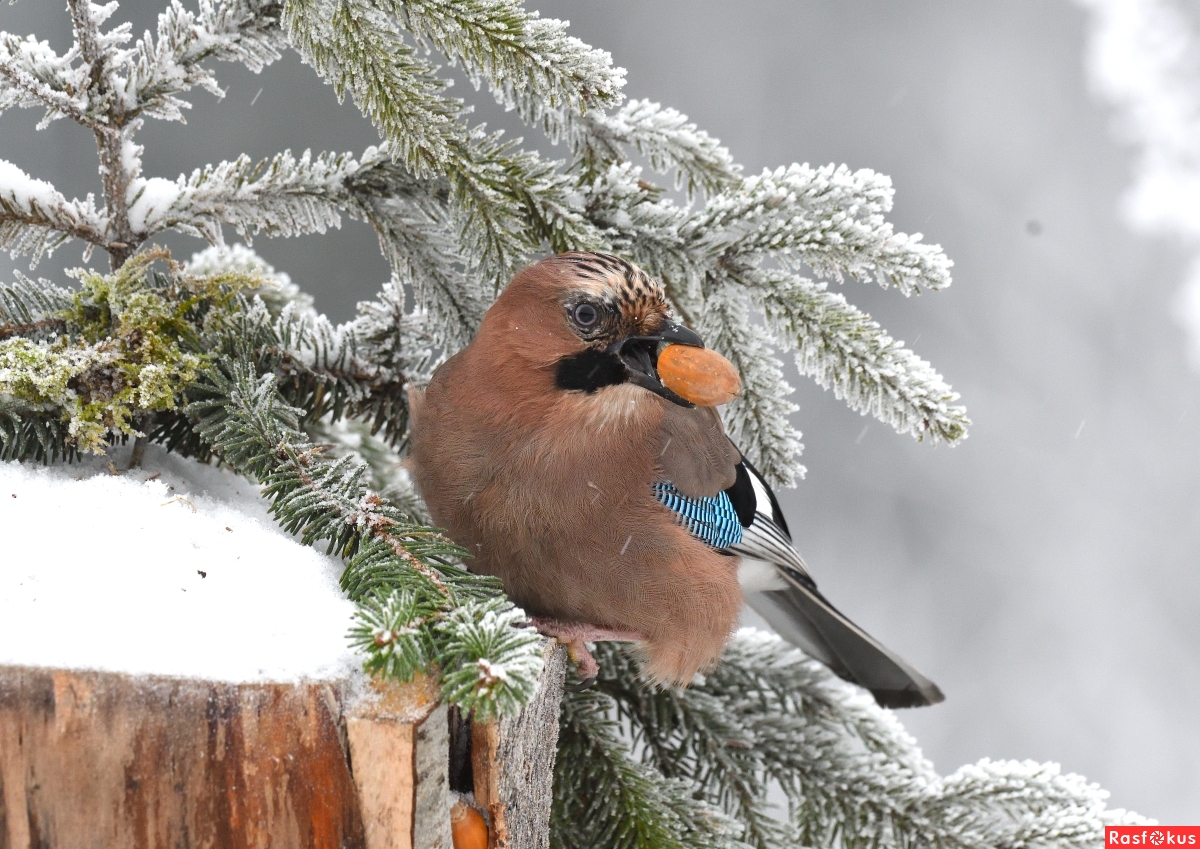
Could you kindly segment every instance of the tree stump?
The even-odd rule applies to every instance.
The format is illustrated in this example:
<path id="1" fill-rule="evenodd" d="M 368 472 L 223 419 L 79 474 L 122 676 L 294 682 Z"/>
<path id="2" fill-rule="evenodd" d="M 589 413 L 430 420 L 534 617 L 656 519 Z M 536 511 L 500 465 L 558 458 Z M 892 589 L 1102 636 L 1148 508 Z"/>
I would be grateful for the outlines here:
<path id="1" fill-rule="evenodd" d="M 214 849 L 450 849 L 447 713 L 430 681 L 375 686 L 375 698 L 352 697 L 347 681 L 239 684 L 98 672 L 0 666 L 0 849 L 143 849 L 204 847 Z M 542 849 L 548 845 L 547 824 L 565 652 L 550 641 L 538 694 L 521 715 L 476 729 L 472 732 L 476 793 L 492 819 L 491 847 Z"/>

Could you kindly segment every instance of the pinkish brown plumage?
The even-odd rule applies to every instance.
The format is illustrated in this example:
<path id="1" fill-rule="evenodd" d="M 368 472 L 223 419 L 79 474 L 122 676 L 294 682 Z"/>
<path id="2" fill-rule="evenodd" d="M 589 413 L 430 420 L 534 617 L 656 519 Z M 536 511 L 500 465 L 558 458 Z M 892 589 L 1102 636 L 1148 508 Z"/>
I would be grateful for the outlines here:
<path id="1" fill-rule="evenodd" d="M 742 605 L 735 558 L 719 553 L 693 537 L 655 496 L 653 484 L 662 478 L 676 480 L 692 495 L 714 495 L 733 483 L 737 455 L 711 408 L 686 409 L 638 385 L 623 381 L 589 391 L 560 388 L 558 363 L 609 339 L 658 333 L 669 323 L 668 307 L 657 285 L 633 266 L 613 260 L 600 262 L 569 255 L 549 259 L 520 272 L 486 315 L 473 342 L 439 368 L 425 393 L 412 394 L 412 450 L 410 467 L 435 521 L 474 555 L 470 569 L 500 577 L 509 595 L 533 615 L 643 634 L 648 673 L 663 682 L 684 682 L 717 658 Z M 612 309 L 592 338 L 572 326 L 570 310 L 581 297 Z"/>

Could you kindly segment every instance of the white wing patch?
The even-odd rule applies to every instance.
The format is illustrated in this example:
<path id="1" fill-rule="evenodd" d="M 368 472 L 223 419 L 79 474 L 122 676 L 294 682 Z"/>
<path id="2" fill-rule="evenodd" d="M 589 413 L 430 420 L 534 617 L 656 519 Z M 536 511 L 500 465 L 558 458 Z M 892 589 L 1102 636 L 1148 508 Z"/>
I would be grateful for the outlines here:
<path id="1" fill-rule="evenodd" d="M 742 556 L 739 561 L 738 572 L 738 580 L 744 594 L 748 594 L 778 590 L 786 590 L 789 585 L 775 565 L 763 560 L 747 556 Z"/>
<path id="2" fill-rule="evenodd" d="M 740 556 L 743 562 L 754 561 L 780 569 L 797 573 L 803 579 L 811 580 L 805 563 L 785 533 L 775 522 L 771 513 L 771 500 L 769 491 L 758 475 L 748 468 L 749 476 L 756 502 L 755 513 L 751 526 L 744 529 L 741 542 L 725 549 L 728 553 Z M 776 574 L 779 585 L 763 589 L 786 589 L 786 580 L 780 575 Z M 746 586 L 739 568 L 739 580 L 747 592 Z"/>

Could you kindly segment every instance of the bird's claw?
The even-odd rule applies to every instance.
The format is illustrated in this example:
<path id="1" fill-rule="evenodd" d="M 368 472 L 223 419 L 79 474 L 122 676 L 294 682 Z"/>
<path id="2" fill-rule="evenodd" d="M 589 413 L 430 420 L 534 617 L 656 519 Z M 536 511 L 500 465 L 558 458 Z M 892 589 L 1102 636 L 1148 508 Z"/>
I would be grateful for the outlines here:
<path id="1" fill-rule="evenodd" d="M 598 664 L 585 643 L 600 641 L 635 641 L 644 640 L 644 636 L 637 632 L 616 630 L 583 623 L 571 623 L 553 619 L 534 617 L 532 623 L 540 633 L 554 638 L 566 647 L 570 658 L 576 663 L 578 676 L 582 679 L 580 685 L 572 685 L 568 687 L 572 692 L 586 689 L 593 685 L 598 677 L 599 669 Z"/>
<path id="2" fill-rule="evenodd" d="M 589 677 L 581 680 L 577 683 L 572 683 L 564 684 L 564 690 L 571 692 L 581 692 L 592 688 L 597 682 L 597 677 Z"/>
<path id="3" fill-rule="evenodd" d="M 577 639 L 566 643 L 569 656 L 575 662 L 578 675 L 585 681 L 589 680 L 593 681 L 597 678 L 599 671 L 598 663 L 582 640 Z"/>

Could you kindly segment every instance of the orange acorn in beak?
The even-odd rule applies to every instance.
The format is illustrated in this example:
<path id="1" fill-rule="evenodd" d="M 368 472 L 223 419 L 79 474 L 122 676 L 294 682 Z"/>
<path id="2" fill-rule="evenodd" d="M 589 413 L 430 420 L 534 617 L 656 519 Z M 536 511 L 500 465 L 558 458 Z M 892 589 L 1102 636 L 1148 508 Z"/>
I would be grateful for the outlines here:
<path id="1" fill-rule="evenodd" d="M 670 344 L 658 354 L 657 367 L 659 379 L 670 390 L 691 403 L 701 406 L 718 406 L 728 402 L 740 394 L 741 390 L 740 378 L 734 366 L 724 357 L 711 349 L 684 344 Z"/>

